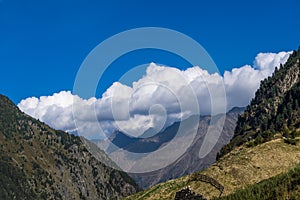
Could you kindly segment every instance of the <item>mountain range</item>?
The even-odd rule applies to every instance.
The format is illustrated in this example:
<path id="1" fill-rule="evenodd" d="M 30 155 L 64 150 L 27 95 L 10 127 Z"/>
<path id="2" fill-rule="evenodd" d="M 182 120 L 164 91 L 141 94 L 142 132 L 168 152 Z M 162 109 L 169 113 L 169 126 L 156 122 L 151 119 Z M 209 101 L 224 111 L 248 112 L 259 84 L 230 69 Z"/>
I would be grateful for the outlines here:
<path id="1" fill-rule="evenodd" d="M 225 120 L 223 129 L 217 143 L 205 158 L 199 158 L 199 152 L 209 128 L 213 124 L 210 124 L 211 120 L 211 116 L 203 116 L 198 119 L 199 120 L 197 132 L 191 145 L 184 154 L 180 156 L 177 160 L 166 167 L 158 170 L 144 173 L 128 173 L 142 188 L 147 188 L 161 182 L 176 178 L 207 168 L 216 161 L 216 157 L 222 146 L 223 146 L 229 142 L 233 136 L 236 123 L 238 116 L 243 112 L 244 108 L 234 108 L 226 114 L 221 114 L 216 117 L 217 119 L 214 124 L 217 126 L 219 121 Z M 121 132 L 114 132 L 109 138 L 110 141 L 119 148 L 128 151 L 138 153 L 142 153 L 154 151 L 159 148 L 174 138 L 180 125 L 180 122 L 175 122 L 174 124 L 166 128 L 164 131 L 160 132 L 153 136 L 148 138 L 133 138 Z M 93 141 L 101 147 L 106 147 L 106 152 L 110 153 L 117 150 L 113 147 L 102 141 Z M 194 127 L 189 127 L 187 128 L 191 129 Z M 188 132 L 192 130 L 184 130 Z M 192 120 L 188 118 L 187 120 Z"/>
<path id="2" fill-rule="evenodd" d="M 277 66 L 272 76 L 262 81 L 260 86 L 250 104 L 246 109 L 238 118 L 232 139 L 220 151 L 217 156 L 218 160 L 207 169 L 159 184 L 134 195 L 130 196 L 125 199 L 174 199 L 177 192 L 182 192 L 187 187 L 195 193 L 210 199 L 245 199 L 249 200 L 266 199 L 300 199 L 300 109 L 299 105 L 300 97 L 300 67 L 299 63 L 300 55 L 300 47 L 298 51 L 294 51 L 285 65 Z M 207 179 L 200 179 L 196 177 L 210 177 Z"/>
<path id="3" fill-rule="evenodd" d="M 23 113 L 6 97 L 0 94 L 0 199 L 135 199 L 173 199 L 177 196 L 182 196 L 186 190 L 191 196 L 211 199 L 300 199 L 300 70 L 300 48 L 293 52 L 285 64 L 277 67 L 271 77 L 262 81 L 254 97 L 246 108 L 234 108 L 227 113 L 214 116 L 195 116 L 173 124 L 157 134 L 153 135 L 151 130 L 143 134 L 144 138 L 135 138 L 118 131 L 111 134 L 108 141 L 91 141 L 54 129 L 43 123 Z M 197 117 L 197 125 L 184 129 L 188 133 L 196 130 L 196 134 L 191 144 L 183 154 L 172 163 L 162 169 L 150 172 L 128 174 L 120 170 L 119 166 L 105 153 L 118 153 L 120 149 L 136 153 L 145 153 L 158 150 L 174 139 L 181 123 L 188 123 Z M 207 136 L 209 127 L 218 129 L 224 120 L 220 136 L 208 154 L 201 158 L 199 154 Z M 111 146 L 109 142 L 114 143 L 118 148 Z M 141 187 L 145 189 L 139 193 Z"/>

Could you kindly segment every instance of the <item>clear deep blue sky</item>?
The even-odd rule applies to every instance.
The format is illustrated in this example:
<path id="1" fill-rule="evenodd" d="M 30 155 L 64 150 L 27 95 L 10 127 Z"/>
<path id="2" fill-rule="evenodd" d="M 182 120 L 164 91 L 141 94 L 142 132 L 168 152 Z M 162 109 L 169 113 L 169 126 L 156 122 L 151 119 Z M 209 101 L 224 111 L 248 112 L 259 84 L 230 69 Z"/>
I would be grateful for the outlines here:
<path id="1" fill-rule="evenodd" d="M 203 1 L 197 0 L 191 1 L 187 0 L 183 1 L 155 0 L 148 1 L 134 0 L 127 1 L 81 0 L 0 0 L 0 93 L 7 95 L 17 104 L 21 99 L 31 96 L 49 95 L 62 90 L 72 90 L 74 78 L 83 60 L 92 49 L 102 41 L 115 34 L 128 29 L 149 26 L 165 27 L 179 31 L 193 38 L 203 46 L 215 61 L 221 72 L 247 64 L 252 64 L 255 55 L 259 52 L 275 52 L 296 49 L 300 43 L 300 22 L 299 18 L 300 8 L 299 1 L 230 1 Z M 150 52 L 139 52 L 134 56 L 121 59 L 116 66 L 130 65 L 152 61 L 172 64 L 178 62 L 178 65 L 185 65 L 168 54 L 148 51 Z M 108 72 L 98 91 L 98 97 L 114 81 L 118 80 L 118 74 Z"/>

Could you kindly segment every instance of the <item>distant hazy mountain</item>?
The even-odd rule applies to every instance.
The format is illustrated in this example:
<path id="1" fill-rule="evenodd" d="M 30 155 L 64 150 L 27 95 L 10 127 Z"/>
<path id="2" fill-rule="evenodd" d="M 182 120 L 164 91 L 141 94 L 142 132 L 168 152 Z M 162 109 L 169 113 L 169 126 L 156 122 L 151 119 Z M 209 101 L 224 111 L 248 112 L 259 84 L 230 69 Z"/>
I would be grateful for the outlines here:
<path id="1" fill-rule="evenodd" d="M 192 144 L 184 154 L 173 163 L 165 168 L 153 172 L 145 173 L 135 173 L 137 174 L 130 173 L 130 176 L 134 178 L 141 187 L 146 188 L 158 183 L 185 175 L 206 168 L 216 161 L 216 155 L 223 145 L 229 142 L 233 135 L 238 115 L 242 113 L 244 109 L 242 108 L 234 108 L 226 114 L 220 115 L 216 118 L 218 119 L 215 123 L 217 124 L 219 120 L 225 120 L 224 126 L 222 131 L 221 136 L 211 152 L 207 156 L 202 159 L 199 158 L 199 152 L 206 133 L 210 123 L 211 117 L 207 116 L 200 117 L 197 133 Z M 165 130 L 149 138 L 133 138 L 121 132 L 115 132 L 110 136 L 109 140 L 117 146 L 131 152 L 140 153 L 150 152 L 154 151 L 170 141 L 175 135 L 181 123 L 177 122 L 165 129 Z M 117 150 L 107 144 L 107 141 L 93 141 L 108 152 L 110 153 Z"/>
<path id="2" fill-rule="evenodd" d="M 0 95 L 0 199 L 67 199 L 117 199 L 134 193 L 138 191 L 138 186 L 126 173 L 109 168 L 95 158 L 88 150 L 80 138 L 61 131 L 54 130 L 45 124 L 21 112 L 7 97 Z M 96 156 L 101 160 L 108 162 L 112 162 L 104 153 L 98 150 Z"/>

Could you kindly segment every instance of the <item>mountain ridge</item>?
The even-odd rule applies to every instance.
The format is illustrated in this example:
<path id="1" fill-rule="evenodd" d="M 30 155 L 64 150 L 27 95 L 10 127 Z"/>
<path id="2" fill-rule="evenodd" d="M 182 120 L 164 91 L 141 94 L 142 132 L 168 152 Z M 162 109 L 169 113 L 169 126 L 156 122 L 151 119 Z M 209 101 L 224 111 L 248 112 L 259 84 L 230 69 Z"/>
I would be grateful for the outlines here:
<path id="1" fill-rule="evenodd" d="M 283 129 L 290 129 L 299 128 L 298 125 L 295 125 L 300 117 L 300 98 L 299 94 L 300 90 L 300 80 L 299 82 L 300 70 L 299 62 L 300 56 L 300 46 L 297 51 L 294 51 L 290 56 L 285 64 L 280 66 L 278 70 L 277 66 L 271 77 L 269 77 L 261 81 L 260 88 L 256 91 L 255 96 L 247 107 L 244 113 L 239 117 L 233 138 L 229 144 L 224 146 L 220 152 L 219 157 L 224 155 L 236 147 L 255 139 L 255 143 L 260 143 L 271 140 L 276 133 L 285 131 Z"/>
<path id="2" fill-rule="evenodd" d="M 207 169 L 184 176 L 155 185 L 143 191 L 125 198 L 127 200 L 161 200 L 159 199 L 173 200 L 175 196 L 176 192 L 189 186 L 192 190 L 198 194 L 202 194 L 206 199 L 217 199 L 221 192 L 216 188 L 207 183 L 193 179 L 199 174 L 202 174 L 212 178 L 220 183 L 224 187 L 224 191 L 222 197 L 233 194 L 239 189 L 250 185 L 255 184 L 285 172 L 299 165 L 300 157 L 300 144 L 292 145 L 285 143 L 283 138 L 278 138 L 278 139 L 266 142 L 250 148 L 245 144 L 236 148 L 227 154 Z"/>
<path id="3" fill-rule="evenodd" d="M 94 199 L 98 198 L 111 199 L 117 199 L 134 193 L 139 190 L 138 186 L 126 173 L 109 168 L 92 156 L 79 137 L 67 134 L 65 132 L 53 129 L 47 125 L 25 114 L 18 109 L 8 97 L 0 94 L 0 181 L 0 199 Z"/>

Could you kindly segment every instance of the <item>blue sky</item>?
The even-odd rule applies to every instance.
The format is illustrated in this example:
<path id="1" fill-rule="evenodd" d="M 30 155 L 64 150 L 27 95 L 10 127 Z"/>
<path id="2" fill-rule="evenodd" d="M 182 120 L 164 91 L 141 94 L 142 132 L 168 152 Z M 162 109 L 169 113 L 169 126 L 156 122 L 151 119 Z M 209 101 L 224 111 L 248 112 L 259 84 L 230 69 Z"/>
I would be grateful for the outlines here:
<path id="1" fill-rule="evenodd" d="M 0 0 L 0 7 L 0 93 L 7 95 L 16 103 L 25 98 L 31 96 L 49 95 L 62 90 L 72 90 L 76 73 L 85 57 L 94 47 L 107 38 L 122 31 L 134 28 L 150 26 L 170 28 L 184 33 L 198 41 L 208 52 L 214 60 L 222 73 L 224 70 L 252 63 L 255 56 L 260 52 L 276 52 L 296 49 L 300 43 L 299 1 L 225 1 L 160 1 L 156 0 L 148 1 L 126 1 L 66 0 L 37 1 L 31 0 Z M 151 61 L 173 65 L 174 62 L 180 67 L 184 68 L 185 63 L 165 53 L 158 53 L 154 51 L 148 51 L 127 57 L 116 62 L 115 67 L 128 66 Z M 115 81 L 119 79 L 118 74 L 109 71 L 101 83 L 98 92 L 98 96 Z"/>

